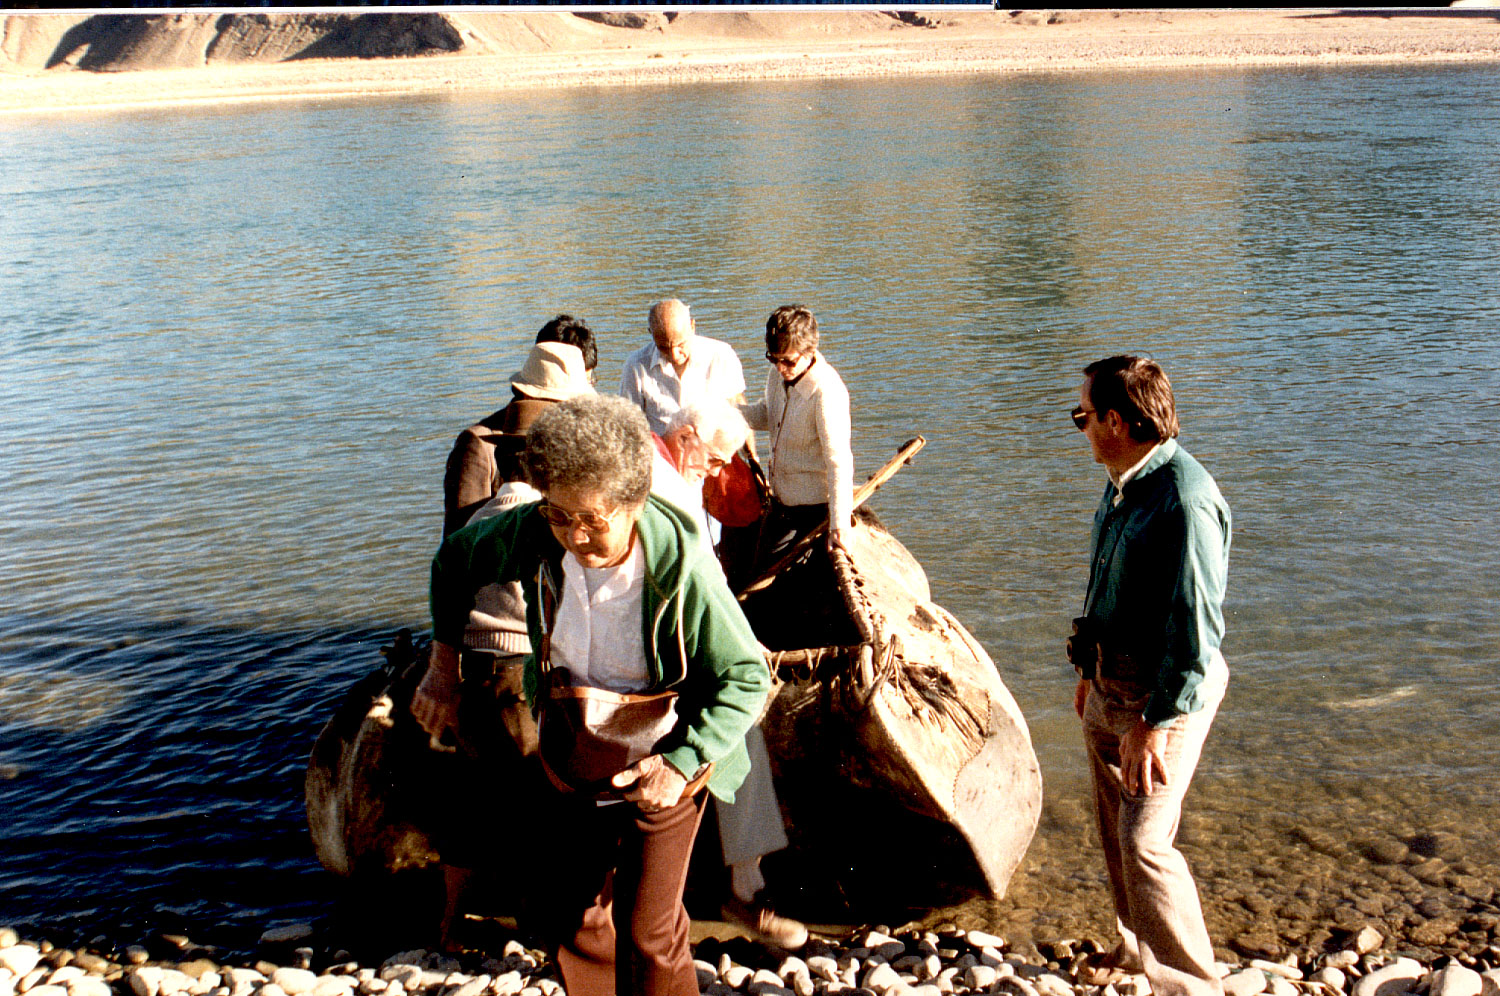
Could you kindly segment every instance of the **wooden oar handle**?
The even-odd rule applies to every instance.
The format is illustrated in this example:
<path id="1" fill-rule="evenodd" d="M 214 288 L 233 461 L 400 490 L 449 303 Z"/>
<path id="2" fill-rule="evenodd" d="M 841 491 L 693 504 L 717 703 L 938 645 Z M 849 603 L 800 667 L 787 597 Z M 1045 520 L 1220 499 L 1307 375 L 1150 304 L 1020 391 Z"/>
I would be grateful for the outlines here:
<path id="1" fill-rule="evenodd" d="M 901 446 L 898 452 L 854 491 L 852 511 L 862 506 L 874 493 L 882 485 L 897 473 L 926 443 L 925 437 L 918 435 Z M 821 523 L 797 542 L 788 553 L 764 571 L 742 589 L 737 598 L 742 601 L 749 595 L 769 585 L 771 581 L 805 552 L 828 528 L 828 520 L 826 516 Z"/>

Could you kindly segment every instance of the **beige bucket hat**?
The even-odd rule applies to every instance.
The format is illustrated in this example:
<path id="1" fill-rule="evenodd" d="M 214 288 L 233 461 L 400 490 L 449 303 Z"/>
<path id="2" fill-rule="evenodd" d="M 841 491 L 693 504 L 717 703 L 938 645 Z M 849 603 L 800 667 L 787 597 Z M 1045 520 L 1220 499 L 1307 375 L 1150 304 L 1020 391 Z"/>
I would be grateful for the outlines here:
<path id="1" fill-rule="evenodd" d="M 579 348 L 569 344 L 548 342 L 535 345 L 522 368 L 511 375 L 510 382 L 513 392 L 520 396 L 541 400 L 560 401 L 581 394 L 594 393 Z"/>

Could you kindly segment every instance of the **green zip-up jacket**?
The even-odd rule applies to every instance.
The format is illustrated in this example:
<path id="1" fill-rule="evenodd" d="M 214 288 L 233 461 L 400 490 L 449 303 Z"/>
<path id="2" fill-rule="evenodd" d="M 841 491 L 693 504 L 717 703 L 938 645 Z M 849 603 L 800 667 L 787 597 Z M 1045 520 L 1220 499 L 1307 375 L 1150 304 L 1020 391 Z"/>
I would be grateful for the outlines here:
<path id="1" fill-rule="evenodd" d="M 677 771 L 690 779 L 708 761 L 715 765 L 708 787 L 716 797 L 730 803 L 750 768 L 743 737 L 757 719 L 770 686 L 770 676 L 758 642 L 690 517 L 652 494 L 635 526 L 646 564 L 643 604 L 644 645 L 654 691 L 670 688 L 678 692 L 679 723 L 661 754 Z M 533 648 L 542 645 L 537 575 L 545 560 L 553 563 L 553 577 L 560 579 L 562 549 L 534 503 L 465 526 L 446 537 L 433 560 L 430 593 L 434 640 L 460 648 L 475 592 L 488 583 L 520 580 L 527 605 L 527 624 Z M 540 678 L 534 654 L 525 664 L 524 691 L 534 707 Z"/>
<path id="2" fill-rule="evenodd" d="M 1205 705 L 1198 691 L 1224 635 L 1222 610 L 1231 537 L 1231 513 L 1210 474 L 1174 440 L 1167 440 L 1124 487 L 1122 501 L 1114 505 L 1115 485 L 1108 484 L 1093 521 L 1091 570 L 1084 614 L 1093 621 L 1106 652 L 1128 656 L 1146 675 L 1155 674 L 1143 717 L 1153 727 L 1164 726 L 1176 716 L 1197 711 Z"/>

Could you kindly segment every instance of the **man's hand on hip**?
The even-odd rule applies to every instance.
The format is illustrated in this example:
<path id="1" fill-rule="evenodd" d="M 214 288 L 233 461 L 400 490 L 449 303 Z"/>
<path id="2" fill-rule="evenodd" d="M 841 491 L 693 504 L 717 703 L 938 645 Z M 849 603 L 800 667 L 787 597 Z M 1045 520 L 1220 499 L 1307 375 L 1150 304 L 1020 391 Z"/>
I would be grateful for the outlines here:
<path id="1" fill-rule="evenodd" d="M 1122 781 L 1126 791 L 1135 794 L 1150 796 L 1155 790 L 1169 786 L 1169 777 L 1166 765 L 1166 753 L 1170 732 L 1164 728 L 1152 728 L 1142 718 L 1121 738 L 1120 749 Z"/>

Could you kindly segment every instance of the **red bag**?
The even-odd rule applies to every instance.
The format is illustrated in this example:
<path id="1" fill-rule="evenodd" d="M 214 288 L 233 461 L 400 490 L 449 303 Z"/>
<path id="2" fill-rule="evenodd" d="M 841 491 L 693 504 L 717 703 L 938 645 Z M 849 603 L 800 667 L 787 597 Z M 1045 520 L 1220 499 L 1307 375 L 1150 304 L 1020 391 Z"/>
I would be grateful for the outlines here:
<path id="1" fill-rule="evenodd" d="M 725 526 L 738 527 L 751 525 L 763 517 L 764 499 L 759 480 L 741 454 L 738 455 L 715 476 L 705 478 L 703 486 L 703 501 L 706 511 Z"/>

